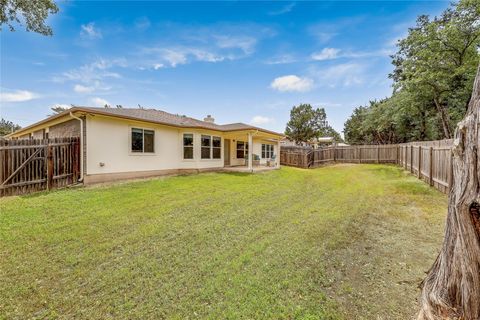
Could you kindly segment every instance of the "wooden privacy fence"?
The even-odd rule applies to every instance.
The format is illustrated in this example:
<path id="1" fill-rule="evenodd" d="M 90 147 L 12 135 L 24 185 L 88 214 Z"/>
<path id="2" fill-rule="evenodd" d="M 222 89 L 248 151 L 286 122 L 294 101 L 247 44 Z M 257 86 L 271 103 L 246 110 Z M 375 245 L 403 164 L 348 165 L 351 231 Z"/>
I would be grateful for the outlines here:
<path id="1" fill-rule="evenodd" d="M 416 142 L 401 144 L 398 146 L 399 150 L 399 161 L 396 163 L 437 189 L 445 193 L 448 192 L 452 182 L 453 172 L 453 164 L 452 159 L 453 155 L 451 151 L 453 140 L 446 140 L 422 142 Z"/>
<path id="2" fill-rule="evenodd" d="M 283 165 L 305 168 L 313 168 L 329 162 L 358 163 L 390 163 L 399 165 L 437 189 L 446 193 L 449 189 L 452 179 L 452 158 L 451 147 L 454 140 L 442 140 L 438 141 L 416 142 L 393 145 L 370 145 L 348 146 L 335 146 L 317 149 L 281 147 L 280 162 Z"/>
<path id="3" fill-rule="evenodd" d="M 282 147 L 280 155 L 280 164 L 285 165 L 306 168 L 316 167 L 324 163 L 333 162 L 369 163 L 396 163 L 398 159 L 398 150 L 397 145 L 363 145 L 361 146 L 335 146 L 317 149 L 297 148 Z"/>
<path id="4" fill-rule="evenodd" d="M 0 139 L 0 196 L 17 195 L 29 193 L 42 190 L 50 190 L 55 188 L 59 188 L 76 183 L 79 179 L 80 165 L 80 147 L 79 138 L 58 138 L 54 139 L 36 139 L 8 140 Z"/>

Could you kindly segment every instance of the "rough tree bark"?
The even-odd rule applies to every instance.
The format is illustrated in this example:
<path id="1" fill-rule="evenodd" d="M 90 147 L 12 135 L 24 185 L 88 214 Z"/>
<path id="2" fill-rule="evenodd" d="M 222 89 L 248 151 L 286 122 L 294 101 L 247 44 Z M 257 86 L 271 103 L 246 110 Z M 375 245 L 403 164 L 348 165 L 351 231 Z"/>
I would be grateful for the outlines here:
<path id="1" fill-rule="evenodd" d="M 480 133 L 479 129 L 480 113 L 480 66 L 479 66 L 466 116 L 456 127 L 453 150 L 453 185 L 449 194 L 449 203 L 444 242 L 440 253 L 422 284 L 423 288 L 420 301 L 421 309 L 418 316 L 419 320 L 457 319 L 474 320 L 480 320 L 480 158 L 477 153 L 480 147 Z"/>

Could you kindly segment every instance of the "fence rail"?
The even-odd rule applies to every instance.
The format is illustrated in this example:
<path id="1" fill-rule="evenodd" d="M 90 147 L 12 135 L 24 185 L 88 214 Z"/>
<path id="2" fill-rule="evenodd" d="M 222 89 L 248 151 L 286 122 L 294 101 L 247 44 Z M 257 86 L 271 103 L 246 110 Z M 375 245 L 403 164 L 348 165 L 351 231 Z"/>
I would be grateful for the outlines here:
<path id="1" fill-rule="evenodd" d="M 399 165 L 427 183 L 439 190 L 445 193 L 448 191 L 452 181 L 452 158 L 451 147 L 454 140 L 438 140 L 440 141 L 417 142 L 407 143 L 395 145 L 370 145 L 348 146 L 335 146 L 318 149 L 306 149 L 282 147 L 280 155 L 280 163 L 283 165 L 305 168 L 313 168 L 324 164 L 333 162 L 348 163 L 390 163 Z"/>
<path id="2" fill-rule="evenodd" d="M 4 196 L 25 194 L 42 190 L 49 190 L 64 187 L 77 182 L 79 177 L 80 167 L 79 156 L 80 158 L 79 138 L 59 138 L 55 139 L 36 139 L 8 140 L 0 139 L 0 197 Z"/>

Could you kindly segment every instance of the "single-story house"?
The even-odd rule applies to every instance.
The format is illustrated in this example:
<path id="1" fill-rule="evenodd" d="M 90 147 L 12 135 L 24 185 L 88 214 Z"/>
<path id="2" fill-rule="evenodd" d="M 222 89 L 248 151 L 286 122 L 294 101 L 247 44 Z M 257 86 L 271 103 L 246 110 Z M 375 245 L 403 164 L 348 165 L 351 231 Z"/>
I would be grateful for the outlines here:
<path id="1" fill-rule="evenodd" d="M 6 137 L 12 139 L 36 139 L 79 136 L 81 141 L 81 177 L 86 184 L 100 182 L 133 178 L 138 178 L 186 172 L 196 172 L 206 170 L 216 170 L 232 166 L 242 166 L 248 171 L 252 171 L 254 165 L 280 167 L 279 159 L 280 141 L 284 136 L 279 133 L 242 123 L 216 124 L 211 116 L 207 116 L 203 121 L 185 116 L 152 109 L 73 107 L 72 108 L 19 130 Z"/>

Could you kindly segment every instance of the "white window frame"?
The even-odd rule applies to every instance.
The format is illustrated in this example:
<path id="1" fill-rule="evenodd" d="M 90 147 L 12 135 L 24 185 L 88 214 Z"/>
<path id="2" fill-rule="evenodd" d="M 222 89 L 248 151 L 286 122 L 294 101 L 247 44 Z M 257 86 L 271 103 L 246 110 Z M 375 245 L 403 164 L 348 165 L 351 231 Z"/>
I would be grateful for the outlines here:
<path id="1" fill-rule="evenodd" d="M 211 139 L 211 143 L 212 141 L 211 148 L 211 159 L 214 160 L 221 160 L 223 153 L 222 155 L 223 146 L 222 137 L 218 136 L 213 136 L 212 134 Z M 213 155 L 213 150 L 215 149 L 219 149 L 220 151 L 220 157 L 218 158 L 214 158 Z M 214 147 L 213 143 L 214 139 L 214 138 L 218 138 L 220 141 L 220 147 Z"/>
<path id="2" fill-rule="evenodd" d="M 200 137 L 200 160 L 207 161 L 215 160 L 214 161 L 222 160 L 223 140 L 221 136 L 217 136 L 208 134 L 201 134 Z M 202 145 L 202 139 L 204 136 L 210 138 L 209 154 L 209 158 L 203 158 L 202 155 L 202 149 L 208 147 Z M 219 148 L 217 147 L 213 147 L 213 139 L 214 137 L 220 139 L 220 158 L 213 158 L 213 148 Z"/>
<path id="3" fill-rule="evenodd" d="M 274 144 L 262 143 L 261 148 L 261 158 L 264 159 L 271 159 L 274 154 Z M 263 155 L 263 149 L 265 146 L 265 158 Z M 267 149 L 271 149 L 272 150 L 267 150 Z"/>
<path id="4" fill-rule="evenodd" d="M 248 141 L 238 140 L 236 141 L 235 142 L 235 159 L 247 159 L 248 157 L 248 153 L 249 149 L 248 145 Z M 238 142 L 243 142 L 244 144 L 244 157 L 242 158 L 238 158 L 237 156 L 238 146 Z"/>
<path id="5" fill-rule="evenodd" d="M 156 155 L 156 135 L 157 137 L 156 130 L 153 128 L 149 127 L 133 126 L 129 126 L 128 139 L 128 145 L 129 155 L 138 156 L 149 156 Z M 132 130 L 134 129 L 141 129 L 142 131 L 146 130 L 153 131 L 154 133 L 153 148 L 153 152 L 144 152 L 144 140 L 142 143 L 142 152 L 137 151 L 137 152 L 132 151 Z M 143 134 L 142 139 L 144 139 L 144 135 Z"/>
<path id="6" fill-rule="evenodd" d="M 183 132 L 181 136 L 182 154 L 182 160 L 185 161 L 195 161 L 195 134 L 192 132 Z M 192 143 L 191 149 L 192 147 L 193 158 L 189 159 L 186 159 L 184 153 L 185 148 L 184 141 L 184 135 L 192 135 L 193 145 Z"/>

